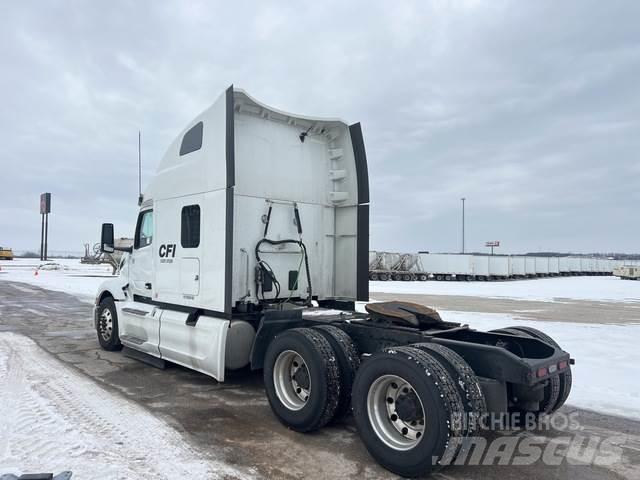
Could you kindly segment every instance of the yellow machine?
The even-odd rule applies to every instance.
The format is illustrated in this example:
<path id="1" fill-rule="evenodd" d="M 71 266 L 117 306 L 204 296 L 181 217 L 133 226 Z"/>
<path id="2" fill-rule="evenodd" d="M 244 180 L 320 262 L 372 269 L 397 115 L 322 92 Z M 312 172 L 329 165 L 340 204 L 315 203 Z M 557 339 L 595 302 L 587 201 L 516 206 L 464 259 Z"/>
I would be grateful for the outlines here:
<path id="1" fill-rule="evenodd" d="M 0 247 L 0 260 L 13 260 L 14 256 L 12 251 L 10 248 L 6 248 Z"/>

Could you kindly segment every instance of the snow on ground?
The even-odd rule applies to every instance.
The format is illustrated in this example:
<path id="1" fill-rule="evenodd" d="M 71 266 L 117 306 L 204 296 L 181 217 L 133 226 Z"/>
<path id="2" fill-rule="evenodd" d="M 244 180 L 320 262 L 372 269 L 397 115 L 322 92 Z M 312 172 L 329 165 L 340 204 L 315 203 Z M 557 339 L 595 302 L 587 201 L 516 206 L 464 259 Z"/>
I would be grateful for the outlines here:
<path id="1" fill-rule="evenodd" d="M 16 259 L 12 261 L 0 262 L 0 280 L 28 283 L 42 288 L 69 293 L 77 296 L 84 300 L 92 301 L 96 294 L 99 285 L 108 278 L 112 278 L 112 269 L 110 265 L 89 265 L 81 264 L 79 259 L 54 259 L 43 263 L 38 259 Z M 56 264 L 62 269 L 53 269 L 46 264 Z M 38 275 L 34 275 L 37 270 Z"/>
<path id="2" fill-rule="evenodd" d="M 573 387 L 567 403 L 574 406 L 613 415 L 628 417 L 640 420 L 640 379 L 638 375 L 638 365 L 640 365 L 640 350 L 637 343 L 640 338 L 640 325 L 608 325 L 550 322 L 525 321 L 514 319 L 510 315 L 445 311 L 439 310 L 443 320 L 469 324 L 471 328 L 485 331 L 510 326 L 531 326 L 545 332 L 557 341 L 565 351 L 569 352 L 576 362 L 572 368 L 573 374 Z"/>
<path id="3" fill-rule="evenodd" d="M 469 324 L 474 328 L 485 330 L 512 325 L 536 326 L 553 337 L 576 359 L 574 385 L 568 404 L 610 414 L 632 417 L 640 420 L 640 382 L 634 368 L 640 364 L 640 351 L 637 347 L 637 341 L 640 337 L 640 325 L 610 325 L 525 321 L 514 319 L 510 315 L 439 311 L 445 320 Z M 625 281 L 612 277 L 561 277 L 507 282 L 370 282 L 371 291 L 375 292 L 478 296 L 543 301 L 556 301 L 560 299 L 631 302 L 640 300 L 640 282 Z M 74 294 L 85 300 L 92 300 L 100 283 L 110 276 L 111 268 L 105 265 L 83 265 L 77 260 L 54 260 L 63 266 L 63 270 L 40 270 L 37 277 L 34 272 L 41 262 L 37 260 L 16 259 L 12 262 L 1 263 L 0 280 L 23 282 L 49 289 Z"/>
<path id="4" fill-rule="evenodd" d="M 375 292 L 435 295 L 449 295 L 472 296 L 495 298 L 506 298 L 524 300 L 552 302 L 564 299 L 602 301 L 635 302 L 640 301 L 640 282 L 624 280 L 611 276 L 595 276 L 593 277 L 559 277 L 522 280 L 484 282 L 430 281 L 422 282 L 380 281 L 370 282 L 370 291 L 374 297 Z"/>
<path id="5" fill-rule="evenodd" d="M 249 475 L 192 449 L 181 435 L 167 424 L 136 404 L 106 390 L 45 352 L 26 336 L 0 331 L 0 474 L 71 470 L 75 479 L 112 479 L 245 478 Z"/>

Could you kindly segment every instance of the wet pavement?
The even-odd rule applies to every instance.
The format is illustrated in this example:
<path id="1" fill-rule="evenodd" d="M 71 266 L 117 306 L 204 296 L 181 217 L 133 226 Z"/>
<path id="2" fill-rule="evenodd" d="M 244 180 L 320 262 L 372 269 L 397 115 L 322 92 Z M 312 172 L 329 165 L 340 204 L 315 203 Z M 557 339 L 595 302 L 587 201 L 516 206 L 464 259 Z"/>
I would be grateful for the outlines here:
<path id="1" fill-rule="evenodd" d="M 160 370 L 114 352 L 100 350 L 93 327 L 92 306 L 68 294 L 43 290 L 38 287 L 2 281 L 0 285 L 0 330 L 21 333 L 31 338 L 46 351 L 101 385 L 146 408 L 175 428 L 205 456 L 209 454 L 267 478 L 397 478 L 376 464 L 363 447 L 352 421 L 330 426 L 311 434 L 298 434 L 281 425 L 272 414 L 265 396 L 260 372 L 241 371 L 230 374 L 223 385 L 207 376 L 176 366 Z M 469 479 L 640 479 L 640 422 L 597 414 L 566 406 L 561 410 L 580 425 L 579 430 L 567 432 L 560 430 L 490 434 L 488 440 L 520 436 L 537 443 L 548 456 L 529 465 L 498 465 L 499 455 L 491 465 L 469 466 L 449 466 L 432 478 Z M 564 441 L 580 436 L 599 442 L 605 440 L 621 457 L 611 454 L 596 466 L 591 462 L 581 463 L 579 451 L 567 450 Z M 606 457 L 606 450 L 599 449 L 600 457 Z"/>

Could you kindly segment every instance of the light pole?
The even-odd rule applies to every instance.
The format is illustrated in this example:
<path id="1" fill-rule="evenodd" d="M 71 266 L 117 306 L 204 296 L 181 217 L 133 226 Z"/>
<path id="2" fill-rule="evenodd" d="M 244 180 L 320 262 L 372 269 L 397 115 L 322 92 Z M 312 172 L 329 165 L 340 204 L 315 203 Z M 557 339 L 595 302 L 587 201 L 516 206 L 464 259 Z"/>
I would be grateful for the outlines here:
<path id="1" fill-rule="evenodd" d="M 464 255 L 465 251 L 465 202 L 466 198 L 462 197 L 461 199 L 462 203 L 462 252 Z"/>

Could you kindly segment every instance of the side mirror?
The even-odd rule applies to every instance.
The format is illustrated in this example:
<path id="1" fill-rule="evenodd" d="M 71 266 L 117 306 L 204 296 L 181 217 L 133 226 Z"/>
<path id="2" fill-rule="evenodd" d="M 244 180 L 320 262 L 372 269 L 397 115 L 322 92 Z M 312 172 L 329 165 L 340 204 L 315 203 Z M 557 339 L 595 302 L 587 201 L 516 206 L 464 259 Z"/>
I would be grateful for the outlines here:
<path id="1" fill-rule="evenodd" d="M 111 223 L 103 223 L 101 233 L 101 252 L 106 253 L 112 253 L 115 251 L 114 244 L 114 225 Z"/>

